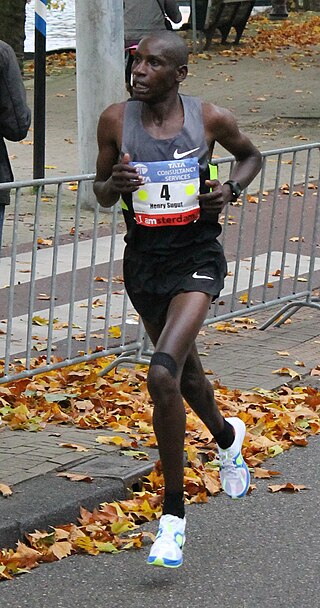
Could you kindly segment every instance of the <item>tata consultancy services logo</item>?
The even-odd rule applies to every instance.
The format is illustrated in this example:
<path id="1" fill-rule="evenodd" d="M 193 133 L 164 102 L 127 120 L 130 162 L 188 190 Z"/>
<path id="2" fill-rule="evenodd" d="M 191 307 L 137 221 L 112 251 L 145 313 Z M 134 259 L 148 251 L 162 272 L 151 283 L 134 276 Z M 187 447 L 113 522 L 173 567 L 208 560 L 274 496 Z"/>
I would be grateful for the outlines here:
<path id="1" fill-rule="evenodd" d="M 146 175 L 148 172 L 148 168 L 145 164 L 141 163 L 135 163 L 134 165 L 136 169 L 140 175 Z"/>

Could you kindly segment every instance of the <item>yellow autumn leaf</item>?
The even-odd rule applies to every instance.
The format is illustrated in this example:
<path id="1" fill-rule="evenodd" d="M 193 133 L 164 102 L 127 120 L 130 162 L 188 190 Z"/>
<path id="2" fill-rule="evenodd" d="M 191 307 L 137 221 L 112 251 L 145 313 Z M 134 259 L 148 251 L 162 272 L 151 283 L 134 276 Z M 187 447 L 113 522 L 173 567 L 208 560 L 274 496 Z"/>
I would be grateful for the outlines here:
<path id="1" fill-rule="evenodd" d="M 69 190 L 73 191 L 77 191 L 78 189 L 78 183 L 76 182 L 70 182 L 68 188 Z"/>
<path id="2" fill-rule="evenodd" d="M 248 302 L 248 293 L 244 293 L 244 294 L 240 296 L 239 301 L 244 304 L 247 304 Z"/>
<path id="3" fill-rule="evenodd" d="M 34 325 L 43 326 L 48 325 L 49 321 L 49 320 L 44 318 L 40 316 L 36 316 L 32 317 L 32 324 Z"/>
<path id="4" fill-rule="evenodd" d="M 120 338 L 121 336 L 121 330 L 119 326 L 110 326 L 108 330 L 109 335 L 114 338 Z"/>
<path id="5" fill-rule="evenodd" d="M 131 447 L 131 442 L 124 438 L 120 436 L 108 436 L 100 435 L 96 438 L 96 442 L 100 443 L 101 444 L 114 445 L 124 447 Z"/>
<path id="6" fill-rule="evenodd" d="M 300 379 L 301 377 L 296 371 L 291 369 L 291 368 L 284 367 L 277 370 L 272 371 L 273 374 L 286 375 L 288 375 L 293 378 Z"/>
<path id="7" fill-rule="evenodd" d="M 97 549 L 99 552 L 112 553 L 116 553 L 119 551 L 118 550 L 111 542 L 95 541 L 94 540 L 94 545 Z"/>

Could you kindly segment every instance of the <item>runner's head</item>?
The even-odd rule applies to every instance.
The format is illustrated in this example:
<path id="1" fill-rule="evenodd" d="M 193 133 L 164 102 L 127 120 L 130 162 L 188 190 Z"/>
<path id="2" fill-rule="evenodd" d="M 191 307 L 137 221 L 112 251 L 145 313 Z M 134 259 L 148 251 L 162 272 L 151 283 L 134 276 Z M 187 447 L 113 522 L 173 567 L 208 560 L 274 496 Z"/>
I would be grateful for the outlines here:
<path id="1" fill-rule="evenodd" d="M 175 33 L 170 31 L 164 31 L 160 33 L 152 33 L 141 40 L 138 46 L 134 59 L 132 68 L 133 82 L 133 95 L 134 99 L 143 100 L 147 102 L 160 101 L 163 96 L 172 91 L 177 91 L 180 83 L 186 78 L 188 70 L 187 66 L 188 58 L 188 49 L 183 39 Z"/>
<path id="2" fill-rule="evenodd" d="M 175 68 L 188 64 L 188 55 L 189 51 L 184 39 L 176 33 L 172 31 L 166 31 L 156 32 L 152 32 L 148 35 L 142 38 L 138 46 L 138 50 L 142 43 L 148 40 L 156 42 L 157 41 L 162 43 L 163 51 L 168 59 L 172 62 L 172 64 Z"/>

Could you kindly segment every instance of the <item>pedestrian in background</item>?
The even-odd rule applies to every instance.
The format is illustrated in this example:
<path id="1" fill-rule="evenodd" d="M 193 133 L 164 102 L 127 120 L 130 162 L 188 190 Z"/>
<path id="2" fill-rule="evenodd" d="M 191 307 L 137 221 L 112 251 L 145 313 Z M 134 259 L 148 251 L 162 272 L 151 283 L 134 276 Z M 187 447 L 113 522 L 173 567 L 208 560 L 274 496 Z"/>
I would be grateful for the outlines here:
<path id="1" fill-rule="evenodd" d="M 12 141 L 20 141 L 26 137 L 31 121 L 31 112 L 26 102 L 26 94 L 18 62 L 15 54 L 12 48 L 6 43 L 0 40 L 0 183 L 10 182 L 14 180 L 6 146 L 4 139 Z M 0 191 L 0 253 L 1 248 L 5 206 L 10 203 L 10 191 Z"/>
<path id="2" fill-rule="evenodd" d="M 222 487 L 231 498 L 240 498 L 246 494 L 250 480 L 248 468 L 241 454 L 246 424 L 238 417 L 224 419 L 214 398 L 213 389 L 202 368 L 195 341 L 213 300 L 217 298 L 223 286 L 227 270 L 223 248 L 217 239 L 221 232 L 218 216 L 228 202 L 237 200 L 242 190 L 248 186 L 261 168 L 261 154 L 245 134 L 241 132 L 234 117 L 229 111 L 195 97 L 179 95 L 179 86 L 187 76 L 188 49 L 182 38 L 172 31 L 149 34 L 140 41 L 133 62 L 133 97 L 126 102 L 111 105 L 101 115 L 98 127 L 99 150 L 94 188 L 99 203 L 105 207 L 112 207 L 121 196 L 127 231 L 125 236 L 124 273 L 125 286 L 132 303 L 142 319 L 146 330 L 155 348 L 148 374 L 148 388 L 154 403 L 153 421 L 165 482 L 164 503 L 158 534 L 149 554 L 148 563 L 156 566 L 177 567 L 183 562 L 182 550 L 185 539 L 184 481 L 184 444 L 186 425 L 183 397 L 211 432 L 217 443 Z M 235 157 L 230 178 L 223 184 L 209 172 L 215 140 Z"/>
<path id="3" fill-rule="evenodd" d="M 178 25 L 182 20 L 182 16 L 178 6 L 176 0 L 124 0 L 124 22 L 125 48 L 135 47 L 142 38 L 151 32 L 157 32 L 168 29 L 172 29 L 170 20 Z M 130 78 L 131 80 L 131 69 L 134 52 L 134 48 L 132 53 L 127 49 L 126 56 L 126 64 L 125 77 L 127 90 L 131 93 Z"/>

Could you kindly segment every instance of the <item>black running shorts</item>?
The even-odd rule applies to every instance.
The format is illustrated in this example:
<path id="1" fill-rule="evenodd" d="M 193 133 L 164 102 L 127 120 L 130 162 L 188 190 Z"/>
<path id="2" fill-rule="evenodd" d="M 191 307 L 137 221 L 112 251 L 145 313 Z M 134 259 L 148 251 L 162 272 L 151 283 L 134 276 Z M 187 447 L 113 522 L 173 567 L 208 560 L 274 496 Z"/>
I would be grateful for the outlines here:
<path id="1" fill-rule="evenodd" d="M 201 244 L 188 249 L 184 247 L 177 249 L 169 255 L 162 256 L 138 252 L 134 250 L 127 245 L 124 256 L 124 278 L 126 290 L 135 309 L 143 319 L 153 324 L 160 324 L 164 322 L 168 307 L 173 297 L 181 292 L 203 292 L 211 295 L 213 300 L 218 297 L 224 285 L 224 279 L 227 273 L 227 265 L 221 244 L 214 240 L 209 243 Z"/>

